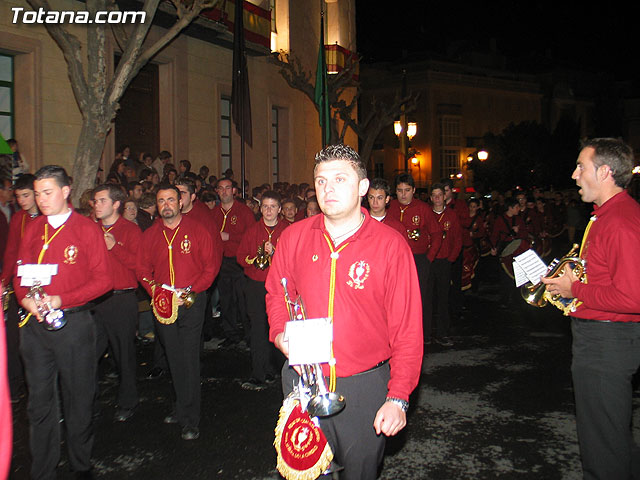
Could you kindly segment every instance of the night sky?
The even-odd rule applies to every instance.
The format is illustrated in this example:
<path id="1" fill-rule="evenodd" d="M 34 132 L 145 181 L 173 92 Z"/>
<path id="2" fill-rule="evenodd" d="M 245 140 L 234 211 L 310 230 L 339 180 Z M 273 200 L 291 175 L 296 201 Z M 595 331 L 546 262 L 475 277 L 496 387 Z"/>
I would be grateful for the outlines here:
<path id="1" fill-rule="evenodd" d="M 490 38 L 495 38 L 498 50 L 508 57 L 508 68 L 515 71 L 540 71 L 553 63 L 558 65 L 594 71 L 605 71 L 615 74 L 617 78 L 631 78 L 640 71 L 639 41 L 637 27 L 632 28 L 635 13 L 628 8 L 621 8 L 617 2 L 579 3 L 560 0 L 553 2 L 525 2 L 498 0 L 487 2 L 465 2 L 457 0 L 399 1 L 387 2 L 388 8 L 380 10 L 378 2 L 356 0 L 358 53 L 363 56 L 363 62 L 398 59 L 404 49 L 412 56 L 427 51 L 440 56 L 454 45 L 464 49 L 471 45 L 482 51 L 489 51 Z"/>

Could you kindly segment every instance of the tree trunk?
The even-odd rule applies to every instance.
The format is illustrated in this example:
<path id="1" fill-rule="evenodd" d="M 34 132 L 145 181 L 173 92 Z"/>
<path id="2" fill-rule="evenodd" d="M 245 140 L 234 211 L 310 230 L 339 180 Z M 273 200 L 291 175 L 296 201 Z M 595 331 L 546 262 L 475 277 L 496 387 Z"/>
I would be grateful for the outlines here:
<path id="1" fill-rule="evenodd" d="M 89 189 L 94 188 L 96 175 L 98 170 L 107 135 L 110 129 L 110 122 L 92 117 L 84 118 L 77 146 L 76 154 L 72 172 L 73 182 L 71 196 L 73 205 L 79 208 L 79 200 L 83 192 Z"/>

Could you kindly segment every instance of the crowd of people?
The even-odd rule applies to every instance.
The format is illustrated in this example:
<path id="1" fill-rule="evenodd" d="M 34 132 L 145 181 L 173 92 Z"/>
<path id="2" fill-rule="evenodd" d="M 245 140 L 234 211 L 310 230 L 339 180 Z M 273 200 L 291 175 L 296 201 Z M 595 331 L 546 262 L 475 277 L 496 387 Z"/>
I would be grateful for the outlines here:
<path id="1" fill-rule="evenodd" d="M 205 343 L 215 341 L 219 348 L 245 346 L 251 357 L 252 372 L 241 387 L 259 392 L 278 379 L 296 374 L 288 366 L 280 278 L 288 278 L 293 290 L 304 296 L 308 311 L 320 317 L 358 316 L 366 311 L 369 324 L 336 324 L 333 353 L 340 362 L 327 365 L 325 376 L 343 379 L 337 385 L 367 406 L 376 432 L 347 414 L 321 422 L 339 461 L 349 471 L 367 471 L 363 478 L 373 478 L 383 450 L 379 434 L 394 435 L 405 425 L 409 395 L 417 384 L 423 347 L 436 343 L 446 348 L 453 345 L 452 333 L 465 311 L 469 292 L 478 292 L 483 272 L 477 269 L 483 257 L 499 270 L 501 298 L 495 308 L 510 308 L 516 302 L 512 258 L 531 248 L 547 261 L 555 242 L 567 247 L 583 237 L 590 213 L 572 192 L 518 189 L 481 195 L 460 193 L 450 178 L 432 184 L 428 192 L 417 192 L 414 180 L 408 172 L 399 174 L 392 184 L 381 178 L 368 179 L 358 154 L 346 146 L 329 146 L 317 155 L 313 183 L 238 184 L 230 168 L 218 179 L 203 165 L 196 175 L 187 159 L 174 166 L 170 152 L 133 157 L 128 146 L 121 149 L 104 181 L 83 195 L 75 208 L 70 199 L 72 180 L 63 168 L 49 164 L 32 175 L 22 172 L 6 179 L 0 203 L 0 248 L 10 387 L 13 403 L 26 398 L 31 429 L 32 477 L 47 478 L 54 475 L 60 452 L 58 421 L 64 415 L 70 464 L 79 477 L 91 476 L 92 418 L 98 387 L 98 364 L 109 350 L 119 377 L 118 407 L 114 419 L 124 423 L 134 415 L 139 402 L 136 386 L 136 340 L 154 344 L 154 362 L 148 378 L 171 374 L 175 403 L 163 422 L 180 424 L 182 438 L 187 441 L 199 438 L 200 402 L 200 353 Z M 50 314 L 62 311 L 67 325 L 55 331 Z M 377 301 L 385 304 L 378 317 L 372 305 Z M 330 269 L 330 279 L 324 292 L 324 277 Z M 382 388 L 370 389 L 370 382 L 381 382 Z M 54 271 L 39 267 L 56 264 Z"/>

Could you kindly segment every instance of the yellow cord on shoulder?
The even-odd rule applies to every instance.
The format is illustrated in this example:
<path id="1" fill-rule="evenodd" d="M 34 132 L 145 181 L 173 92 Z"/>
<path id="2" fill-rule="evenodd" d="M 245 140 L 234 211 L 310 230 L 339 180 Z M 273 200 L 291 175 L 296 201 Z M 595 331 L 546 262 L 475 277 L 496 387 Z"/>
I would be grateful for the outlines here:
<path id="1" fill-rule="evenodd" d="M 349 243 L 347 242 L 338 249 L 334 250 L 332 242 L 326 234 L 323 234 L 331 252 L 331 267 L 329 292 L 328 313 L 329 320 L 333 323 L 335 295 L 336 271 L 337 260 L 339 256 L 339 252 L 343 250 Z M 330 392 L 335 392 L 337 382 L 335 360 L 333 348 L 333 340 L 331 344 L 330 379 L 329 388 Z"/>

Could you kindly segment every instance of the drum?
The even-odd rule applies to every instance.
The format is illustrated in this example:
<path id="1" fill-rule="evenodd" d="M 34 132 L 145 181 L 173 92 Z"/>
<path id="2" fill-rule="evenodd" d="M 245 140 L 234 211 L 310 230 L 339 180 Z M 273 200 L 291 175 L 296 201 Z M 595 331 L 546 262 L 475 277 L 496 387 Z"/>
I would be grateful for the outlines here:
<path id="1" fill-rule="evenodd" d="M 500 254 L 500 262 L 502 267 L 511 278 L 514 278 L 513 269 L 513 258 L 528 250 L 531 246 L 529 241 L 521 239 L 514 239 L 506 245 Z"/>

